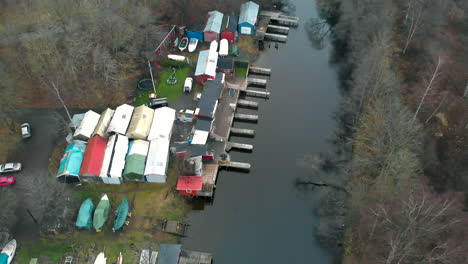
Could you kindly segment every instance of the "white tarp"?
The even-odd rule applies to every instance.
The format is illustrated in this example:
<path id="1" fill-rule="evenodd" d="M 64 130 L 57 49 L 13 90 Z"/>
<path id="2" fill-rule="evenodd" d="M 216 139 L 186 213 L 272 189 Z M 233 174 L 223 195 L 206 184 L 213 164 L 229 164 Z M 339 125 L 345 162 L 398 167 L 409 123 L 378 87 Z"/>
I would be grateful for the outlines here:
<path id="1" fill-rule="evenodd" d="M 109 125 L 113 116 L 115 111 L 111 109 L 108 108 L 102 112 L 101 116 L 93 134 L 94 135 L 98 135 L 102 137 L 107 137 L 108 135 L 106 132 Z"/>
<path id="2" fill-rule="evenodd" d="M 126 132 L 130 122 L 134 108 L 134 107 L 127 104 L 124 104 L 117 107 L 107 130 L 107 133 L 117 133 L 123 135 L 125 135 Z"/>
<path id="3" fill-rule="evenodd" d="M 166 182 L 166 178 L 167 178 L 166 174 L 168 165 L 169 157 L 169 141 L 165 139 L 159 138 L 161 139 L 151 140 L 150 145 L 146 162 L 145 170 L 144 174 L 147 182 L 163 183 Z"/>
<path id="4" fill-rule="evenodd" d="M 130 138 L 137 139 L 146 139 L 149 133 L 152 123 L 154 112 L 154 110 L 144 105 L 135 108 L 128 128 L 126 136 Z"/>
<path id="5" fill-rule="evenodd" d="M 149 142 L 145 140 L 134 140 L 132 145 L 128 153 L 128 155 L 132 155 L 135 154 L 145 156 L 147 156 L 149 147 Z"/>
<path id="6" fill-rule="evenodd" d="M 101 170 L 100 176 L 102 179 L 103 183 L 110 184 L 119 184 L 123 181 L 122 177 L 122 173 L 125 165 L 125 160 L 128 148 L 128 137 L 117 134 L 110 137 L 107 145 Z"/>
<path id="7" fill-rule="evenodd" d="M 194 136 L 193 136 L 191 144 L 204 145 L 206 144 L 208 137 L 209 133 L 208 131 L 196 130 L 195 131 Z"/>
<path id="8" fill-rule="evenodd" d="M 169 141 L 171 136 L 173 126 L 176 116 L 176 112 L 174 109 L 167 107 L 162 107 L 154 110 L 154 114 L 152 123 L 150 131 L 147 139 L 150 140 L 161 138 L 165 139 Z"/>
<path id="9" fill-rule="evenodd" d="M 228 40 L 226 39 L 222 39 L 220 42 L 219 55 L 222 56 L 227 56 L 229 51 L 228 46 L 229 46 L 228 44 Z"/>
<path id="10" fill-rule="evenodd" d="M 81 122 L 79 126 L 76 130 L 74 134 L 74 138 L 82 139 L 83 140 L 87 140 L 91 137 L 100 118 L 100 115 L 93 111 L 89 110 L 89 111 L 85 113 L 84 117 Z"/>

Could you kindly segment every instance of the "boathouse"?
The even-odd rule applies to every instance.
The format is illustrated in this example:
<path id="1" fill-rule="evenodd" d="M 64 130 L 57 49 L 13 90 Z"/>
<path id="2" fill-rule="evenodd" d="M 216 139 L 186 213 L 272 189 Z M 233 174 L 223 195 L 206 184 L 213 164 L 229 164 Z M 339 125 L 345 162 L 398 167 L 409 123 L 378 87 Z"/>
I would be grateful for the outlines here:
<path id="1" fill-rule="evenodd" d="M 145 140 L 148 136 L 152 123 L 154 112 L 154 110 L 144 105 L 139 106 L 134 109 L 130 124 L 127 131 L 126 136 L 133 139 L 141 139 Z"/>
<path id="2" fill-rule="evenodd" d="M 208 13 L 209 16 L 205 27 L 203 31 L 204 37 L 204 41 L 210 42 L 214 40 L 218 41 L 220 35 L 223 18 L 223 14 L 217 11 L 212 11 Z"/>
<path id="3" fill-rule="evenodd" d="M 106 132 L 115 111 L 111 109 L 107 108 L 107 109 L 103 111 L 97 124 L 94 132 L 93 135 L 98 135 L 102 137 L 108 137 L 108 135 Z"/>
<path id="4" fill-rule="evenodd" d="M 167 174 L 166 176 L 169 160 L 169 140 L 163 138 L 159 138 L 151 141 L 150 140 L 150 144 L 145 167 L 144 175 L 147 182 L 160 183 L 166 183 Z"/>
<path id="5" fill-rule="evenodd" d="M 181 244 L 161 244 L 159 250 L 158 256 L 157 257 L 156 264 L 211 264 L 213 260 L 212 254 L 200 252 L 190 251 L 183 249 Z"/>
<path id="6" fill-rule="evenodd" d="M 107 133 L 117 133 L 123 135 L 125 135 L 131 119 L 133 111 L 134 111 L 134 107 L 127 104 L 123 104 L 123 105 L 118 106 L 115 111 L 111 121 L 107 129 Z"/>
<path id="7" fill-rule="evenodd" d="M 125 165 L 126 156 L 128 149 L 128 137 L 118 134 L 114 134 L 109 138 L 104 156 L 100 174 L 103 183 L 108 184 L 121 184 L 123 181 L 122 173 Z"/>
<path id="8" fill-rule="evenodd" d="M 135 181 L 139 181 L 144 182 L 144 172 L 146 164 L 146 158 L 148 153 L 149 147 L 149 142 L 144 140 L 132 140 L 129 145 L 129 150 L 127 156 L 123 173 L 124 180 Z"/>
<path id="9" fill-rule="evenodd" d="M 225 73 L 217 73 L 215 80 L 207 81 L 204 86 L 199 102 L 198 106 L 199 110 L 196 116 L 198 117 L 207 118 L 211 120 L 215 117 L 214 116 L 222 90 L 224 87 L 224 83 Z"/>
<path id="10" fill-rule="evenodd" d="M 202 190 L 203 182 L 203 176 L 179 176 L 176 188 L 177 191 L 179 191 L 179 194 L 189 196 L 196 196 L 198 191 Z"/>
<path id="11" fill-rule="evenodd" d="M 236 39 L 237 28 L 238 22 L 239 17 L 235 15 L 230 15 L 232 16 L 224 16 L 223 23 L 221 29 L 221 39 L 225 39 L 229 41 L 230 43 L 234 43 Z"/>
<path id="12" fill-rule="evenodd" d="M 90 182 L 88 183 L 97 182 L 102 182 L 102 179 L 99 177 L 108 140 L 107 139 L 98 135 L 96 135 L 89 139 L 84 156 L 80 172 L 80 178 L 82 182 Z"/>
<path id="13" fill-rule="evenodd" d="M 259 12 L 259 5 L 251 1 L 241 4 L 240 13 L 238 24 L 238 32 L 241 34 L 253 35 L 255 31 L 255 25 L 257 21 L 257 17 Z"/>
<path id="14" fill-rule="evenodd" d="M 84 153 L 86 149 L 86 142 L 78 140 L 74 140 L 65 148 L 64 155 L 60 162 L 60 165 L 58 170 L 57 177 L 58 179 L 67 183 L 80 182 L 79 174 L 82 162 L 84 157 Z"/>
<path id="15" fill-rule="evenodd" d="M 84 117 L 80 123 L 80 124 L 73 135 L 75 139 L 78 139 L 87 141 L 92 135 L 97 125 L 100 118 L 100 115 L 93 111 L 90 110 L 85 113 Z"/>
<path id="16" fill-rule="evenodd" d="M 153 119 L 148 137 L 147 139 L 150 140 L 160 139 L 164 139 L 168 141 L 170 140 L 172 134 L 173 126 L 176 116 L 176 112 L 174 109 L 167 107 L 162 107 L 155 110 L 154 111 Z"/>
<path id="17" fill-rule="evenodd" d="M 217 52 L 210 49 L 211 50 L 204 50 L 199 52 L 199 55 L 195 72 L 196 82 L 200 85 L 204 85 L 207 80 L 210 80 L 215 79 L 216 75 L 216 69 L 218 57 L 218 53 Z"/>

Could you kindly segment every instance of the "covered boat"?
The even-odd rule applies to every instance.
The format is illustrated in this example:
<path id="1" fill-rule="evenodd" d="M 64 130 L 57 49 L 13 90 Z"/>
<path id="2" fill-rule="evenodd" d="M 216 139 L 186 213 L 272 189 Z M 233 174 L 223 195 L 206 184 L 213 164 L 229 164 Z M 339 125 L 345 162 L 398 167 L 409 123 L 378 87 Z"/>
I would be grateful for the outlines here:
<path id="1" fill-rule="evenodd" d="M 223 38 L 220 42 L 219 49 L 219 55 L 222 56 L 227 56 L 229 52 L 228 44 L 228 40 L 224 39 Z"/>
<path id="2" fill-rule="evenodd" d="M 102 251 L 97 257 L 94 263 L 95 264 L 105 264 L 107 263 L 107 259 Z"/>
<path id="3" fill-rule="evenodd" d="M 109 125 L 107 129 L 107 133 L 117 133 L 123 135 L 125 135 L 131 119 L 134 109 L 134 107 L 127 104 L 122 104 L 116 108 Z"/>
<path id="4" fill-rule="evenodd" d="M 168 57 L 168 59 L 176 61 L 185 61 L 185 56 L 170 54 L 166 57 Z"/>
<path id="5" fill-rule="evenodd" d="M 123 173 L 124 180 L 137 181 L 144 181 L 144 174 L 146 159 L 148 153 L 149 145 L 149 141 L 139 140 L 135 140 L 130 142 L 129 146 L 129 150 L 127 156 Z"/>
<path id="6" fill-rule="evenodd" d="M 189 38 L 185 37 L 180 41 L 179 45 L 179 49 L 180 51 L 184 51 L 187 48 L 188 44 L 188 39 Z"/>
<path id="7" fill-rule="evenodd" d="M 188 51 L 191 52 L 195 51 L 196 48 L 198 43 L 198 39 L 194 38 L 190 38 L 189 42 Z"/>
<path id="8" fill-rule="evenodd" d="M 76 227 L 82 229 L 91 229 L 93 223 L 92 216 L 95 208 L 93 203 L 91 199 L 89 198 L 84 201 L 80 207 L 79 212 L 76 223 Z"/>
<path id="9" fill-rule="evenodd" d="M 11 263 L 14 256 L 16 250 L 17 244 L 15 239 L 13 239 L 8 242 L 3 249 L 0 254 L 0 264 L 9 264 Z"/>
<path id="10" fill-rule="evenodd" d="M 95 130 L 96 127 L 101 116 L 101 115 L 96 113 L 96 112 L 89 110 L 89 111 L 85 113 L 84 117 L 81 122 L 79 126 L 76 130 L 74 134 L 74 138 L 84 140 L 88 140 L 92 135 Z"/>
<path id="11" fill-rule="evenodd" d="M 117 210 L 116 217 L 114 223 L 114 232 L 121 231 L 122 231 L 124 225 L 129 211 L 129 205 L 128 201 L 126 197 L 124 197 Z"/>
<path id="12" fill-rule="evenodd" d="M 104 194 L 99 203 L 94 213 L 93 223 L 93 227 L 95 228 L 97 232 L 100 232 L 104 226 L 107 220 L 109 214 L 110 208 L 110 203 L 107 195 L 105 194 Z"/>

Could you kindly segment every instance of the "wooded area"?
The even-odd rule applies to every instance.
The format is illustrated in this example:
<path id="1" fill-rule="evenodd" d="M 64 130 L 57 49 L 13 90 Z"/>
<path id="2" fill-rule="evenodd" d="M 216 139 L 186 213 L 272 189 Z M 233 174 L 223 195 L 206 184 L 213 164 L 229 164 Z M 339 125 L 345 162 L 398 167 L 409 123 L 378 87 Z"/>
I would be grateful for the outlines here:
<path id="1" fill-rule="evenodd" d="M 330 37 L 341 58 L 347 66 L 342 68 L 344 99 L 340 120 L 342 127 L 335 140 L 336 153 L 314 158 L 306 162 L 312 169 L 311 179 L 297 182 L 303 186 L 339 186 L 345 190 L 323 188 L 320 208 L 318 212 L 322 222 L 317 230 L 318 238 L 330 248 L 343 252 L 343 263 L 466 263 L 468 245 L 465 238 L 467 234 L 468 168 L 468 132 L 467 84 L 468 52 L 468 2 L 459 0 L 392 0 L 320 0 L 319 5 L 321 19 L 309 22 L 308 33 L 317 48 L 325 36 Z M 334 164 L 331 170 L 326 164 Z"/>

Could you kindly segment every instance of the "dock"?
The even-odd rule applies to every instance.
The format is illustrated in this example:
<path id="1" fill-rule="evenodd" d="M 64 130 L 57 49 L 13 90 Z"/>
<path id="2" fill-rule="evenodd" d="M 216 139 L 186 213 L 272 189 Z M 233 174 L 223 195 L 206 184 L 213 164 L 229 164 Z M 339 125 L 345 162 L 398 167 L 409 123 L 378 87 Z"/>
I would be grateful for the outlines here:
<path id="1" fill-rule="evenodd" d="M 278 33 L 287 35 L 289 32 L 289 27 L 275 25 L 271 25 L 271 24 L 267 26 L 267 31 L 271 32 L 272 33 Z"/>
<path id="2" fill-rule="evenodd" d="M 261 11 L 259 15 L 264 17 L 268 17 L 270 20 L 279 25 L 282 25 L 292 27 L 297 27 L 299 24 L 299 18 L 297 17 L 290 16 L 286 15 L 281 12 L 277 11 Z"/>
<path id="3" fill-rule="evenodd" d="M 237 103 L 240 106 L 256 108 L 258 108 L 258 102 L 245 100 L 239 99 Z"/>
<path id="4" fill-rule="evenodd" d="M 235 119 L 251 121 L 258 121 L 258 115 L 244 114 L 239 113 L 235 113 L 234 116 Z"/>
<path id="5" fill-rule="evenodd" d="M 250 85 L 265 86 L 267 85 L 267 81 L 266 79 L 254 78 L 247 78 L 247 84 Z"/>
<path id="6" fill-rule="evenodd" d="M 270 76 L 271 74 L 271 69 L 258 67 L 250 66 L 249 69 L 249 74 L 253 74 L 264 75 Z"/>
<path id="7" fill-rule="evenodd" d="M 258 97 L 268 98 L 270 96 L 270 92 L 266 91 L 262 91 L 250 89 L 242 91 L 246 94 L 246 95 Z"/>
<path id="8" fill-rule="evenodd" d="M 237 128 L 232 127 L 230 130 L 231 133 L 236 134 L 242 135 L 253 136 L 255 135 L 255 131 L 251 129 L 247 129 Z"/>
<path id="9" fill-rule="evenodd" d="M 264 36 L 265 39 L 268 40 L 282 42 L 284 43 L 287 42 L 287 35 L 278 34 L 272 33 L 265 33 Z"/>
<path id="10" fill-rule="evenodd" d="M 226 151 L 230 151 L 233 148 L 237 149 L 246 150 L 250 151 L 253 150 L 253 145 L 240 143 L 231 142 L 227 142 L 226 147 Z"/>
<path id="11" fill-rule="evenodd" d="M 247 170 L 251 168 L 251 165 L 248 163 L 236 162 L 228 161 L 224 161 L 219 163 L 220 165 L 220 167 L 229 167 L 239 169 L 247 169 Z"/>

